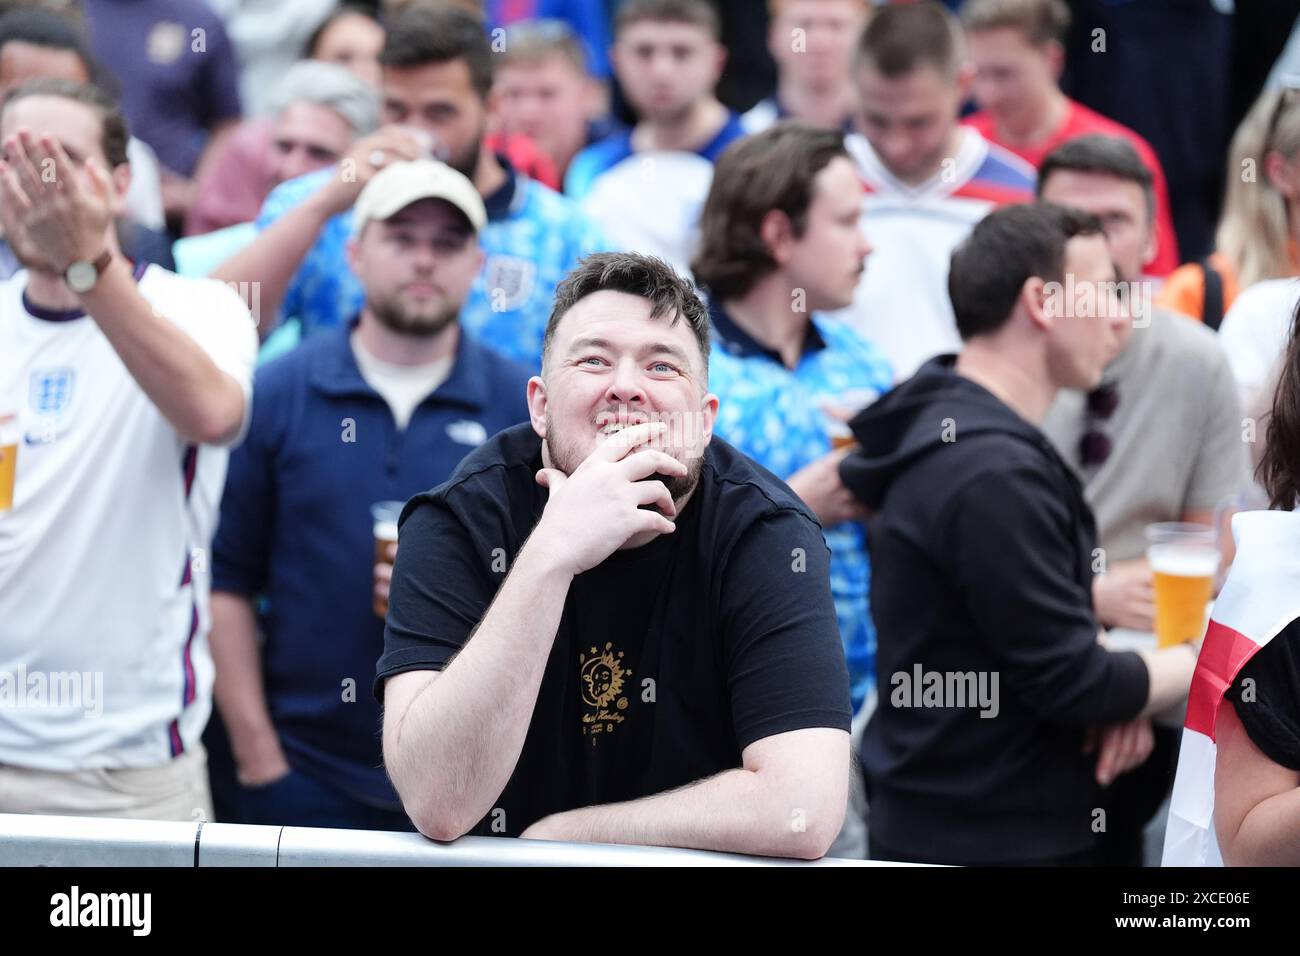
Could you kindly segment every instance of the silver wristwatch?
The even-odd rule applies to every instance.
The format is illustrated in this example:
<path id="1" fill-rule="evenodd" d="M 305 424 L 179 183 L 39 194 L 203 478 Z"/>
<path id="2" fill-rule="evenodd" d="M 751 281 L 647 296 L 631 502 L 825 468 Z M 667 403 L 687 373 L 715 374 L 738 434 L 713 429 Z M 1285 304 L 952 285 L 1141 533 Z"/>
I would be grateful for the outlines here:
<path id="1" fill-rule="evenodd" d="M 102 254 L 93 261 L 81 260 L 75 261 L 68 266 L 64 273 L 64 281 L 72 291 L 78 294 L 84 294 L 94 288 L 100 276 L 112 261 L 112 252 L 106 249 Z"/>

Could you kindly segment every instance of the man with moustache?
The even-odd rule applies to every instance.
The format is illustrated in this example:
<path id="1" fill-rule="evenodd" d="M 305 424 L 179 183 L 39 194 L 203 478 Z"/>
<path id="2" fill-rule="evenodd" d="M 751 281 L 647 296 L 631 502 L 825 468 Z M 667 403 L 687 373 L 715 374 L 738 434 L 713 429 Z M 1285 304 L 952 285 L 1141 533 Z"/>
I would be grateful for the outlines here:
<path id="1" fill-rule="evenodd" d="M 261 397 L 254 410 L 248 438 L 233 456 L 215 543 L 212 649 L 216 665 L 216 698 L 231 741 L 238 782 L 233 813 L 241 823 L 401 830 L 411 828 L 381 765 L 377 706 L 364 687 L 382 647 L 383 620 L 372 611 L 372 503 L 406 498 L 450 475 L 465 454 L 498 430 L 525 420 L 526 371 L 464 335 L 457 320 L 483 258 L 476 238 L 488 217 L 471 181 L 440 162 L 391 163 L 358 196 L 349 262 L 366 289 L 366 303 L 348 326 L 316 337 L 258 372 Z M 255 636 L 259 623 L 266 641 L 259 647 Z"/>
<path id="2" fill-rule="evenodd" d="M 407 503 L 390 594 L 390 612 L 374 690 L 384 701 L 384 763 L 415 825 L 433 839 L 450 840 L 469 832 L 569 841 L 664 845 L 802 858 L 823 856 L 842 824 L 848 788 L 850 716 L 846 673 L 828 581 L 828 552 L 810 510 L 782 483 L 710 434 L 719 400 L 707 390 L 708 314 L 690 286 L 659 260 L 630 253 L 589 256 L 560 286 L 546 333 L 542 374 L 528 381 L 530 423 L 504 431 L 467 458 L 448 483 Z"/>

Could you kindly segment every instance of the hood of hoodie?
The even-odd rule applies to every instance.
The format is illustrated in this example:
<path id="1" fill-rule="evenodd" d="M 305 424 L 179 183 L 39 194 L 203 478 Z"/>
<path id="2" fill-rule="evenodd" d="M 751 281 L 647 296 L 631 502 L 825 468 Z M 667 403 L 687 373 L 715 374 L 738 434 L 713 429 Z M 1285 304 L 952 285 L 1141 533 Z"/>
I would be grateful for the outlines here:
<path id="1" fill-rule="evenodd" d="M 927 361 L 916 374 L 855 416 L 849 424 L 859 447 L 840 464 L 840 475 L 846 487 L 869 508 L 879 509 L 892 482 L 922 458 L 940 448 L 951 448 L 977 436 L 992 433 L 1013 436 L 1042 449 L 1047 441 L 1042 433 L 986 389 L 954 372 L 956 355 L 944 355 Z"/>

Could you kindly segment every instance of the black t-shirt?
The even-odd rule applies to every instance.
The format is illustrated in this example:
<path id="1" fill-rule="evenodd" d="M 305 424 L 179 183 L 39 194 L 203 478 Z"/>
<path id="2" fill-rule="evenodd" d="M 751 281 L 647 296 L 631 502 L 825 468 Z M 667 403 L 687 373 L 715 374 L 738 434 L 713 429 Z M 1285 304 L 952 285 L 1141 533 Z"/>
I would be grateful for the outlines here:
<path id="1" fill-rule="evenodd" d="M 741 765 L 741 750 L 766 736 L 810 727 L 850 728 L 847 673 L 828 581 L 828 553 L 814 516 L 780 480 L 716 438 L 707 449 L 697 489 L 677 520 L 677 530 L 642 547 L 615 553 L 599 566 L 573 579 L 519 761 L 495 808 L 504 810 L 505 834 L 514 835 L 548 814 L 659 793 Z M 549 493 L 534 481 L 541 464 L 540 440 L 526 424 L 505 430 L 470 455 L 448 482 L 408 503 L 400 530 L 401 545 L 392 581 L 384 652 L 378 663 L 374 692 L 382 698 L 384 679 L 403 671 L 444 668 L 478 625 L 523 543 L 541 516 Z M 492 836 L 490 813 L 473 832 Z"/>
<path id="2" fill-rule="evenodd" d="M 1227 696 L 1231 702 L 1248 736 L 1258 749 L 1276 763 L 1291 770 L 1300 771 L 1300 618 L 1291 622 L 1267 644 L 1253 655 L 1240 670 Z M 1245 679 L 1253 680 L 1252 699 L 1242 700 Z"/>

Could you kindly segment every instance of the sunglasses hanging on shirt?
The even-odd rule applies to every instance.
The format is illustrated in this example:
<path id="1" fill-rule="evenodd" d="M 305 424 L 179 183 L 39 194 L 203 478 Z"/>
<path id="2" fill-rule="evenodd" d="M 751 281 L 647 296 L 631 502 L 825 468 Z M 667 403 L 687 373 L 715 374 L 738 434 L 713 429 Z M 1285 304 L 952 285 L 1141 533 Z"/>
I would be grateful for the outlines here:
<path id="1" fill-rule="evenodd" d="M 1086 468 L 1100 467 L 1110 456 L 1113 445 L 1110 437 L 1101 430 L 1102 424 L 1110 419 L 1119 403 L 1119 394 L 1115 383 L 1104 383 L 1087 394 L 1087 414 L 1085 430 L 1080 442 L 1079 451 L 1082 466 Z"/>

